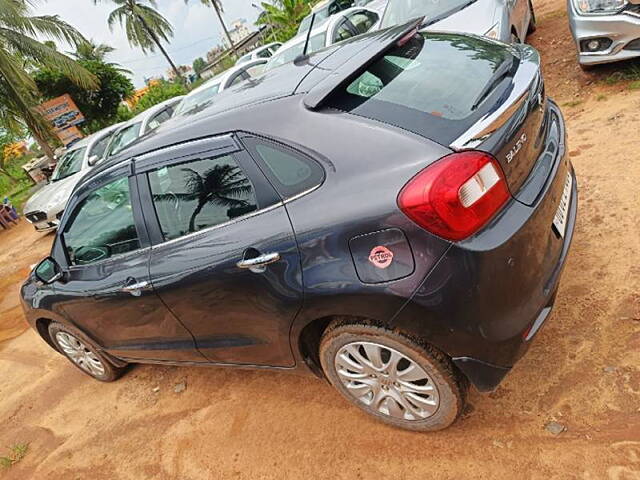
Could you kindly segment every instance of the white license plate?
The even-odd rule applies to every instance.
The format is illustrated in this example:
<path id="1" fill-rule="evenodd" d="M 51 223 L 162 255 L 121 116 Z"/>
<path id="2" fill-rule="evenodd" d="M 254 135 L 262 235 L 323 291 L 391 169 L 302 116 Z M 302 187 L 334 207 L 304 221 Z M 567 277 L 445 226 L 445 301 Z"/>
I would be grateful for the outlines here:
<path id="1" fill-rule="evenodd" d="M 564 237 L 566 230 L 568 216 L 572 190 L 573 179 L 571 173 L 568 173 L 565 183 L 564 188 L 558 209 L 557 210 L 553 222 L 553 226 L 561 237 Z"/>

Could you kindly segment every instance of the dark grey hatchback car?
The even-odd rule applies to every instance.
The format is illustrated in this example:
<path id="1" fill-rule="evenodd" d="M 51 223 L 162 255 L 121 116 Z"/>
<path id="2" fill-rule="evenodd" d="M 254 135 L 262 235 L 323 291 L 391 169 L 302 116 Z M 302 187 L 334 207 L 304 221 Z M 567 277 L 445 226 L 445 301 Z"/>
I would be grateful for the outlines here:
<path id="1" fill-rule="evenodd" d="M 280 67 L 225 92 L 208 108 L 170 121 L 117 157 L 96 168 L 78 185 L 63 216 L 50 257 L 39 264 L 21 290 L 28 321 L 44 340 L 85 372 L 101 381 L 114 381 L 129 363 L 197 364 L 262 367 L 309 372 L 327 379 L 346 399 L 386 423 L 413 430 L 437 430 L 449 426 L 461 412 L 469 382 L 482 392 L 494 389 L 524 353 L 550 313 L 573 234 L 577 209 L 576 181 L 565 151 L 565 128 L 559 108 L 546 97 L 537 54 L 531 47 L 454 34 L 416 33 L 419 22 L 356 38 Z"/>

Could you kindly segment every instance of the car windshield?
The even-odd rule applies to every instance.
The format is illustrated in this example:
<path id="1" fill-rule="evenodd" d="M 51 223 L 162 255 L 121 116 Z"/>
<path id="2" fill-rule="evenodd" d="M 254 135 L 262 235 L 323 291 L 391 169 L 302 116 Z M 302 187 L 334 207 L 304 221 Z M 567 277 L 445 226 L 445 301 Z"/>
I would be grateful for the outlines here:
<path id="1" fill-rule="evenodd" d="M 86 147 L 79 148 L 66 153 L 58 163 L 56 168 L 52 176 L 52 181 L 58 181 L 73 175 L 81 170 L 84 157 L 86 151 Z"/>
<path id="2" fill-rule="evenodd" d="M 120 152 L 126 148 L 131 143 L 138 138 L 141 127 L 141 122 L 128 126 L 119 131 L 114 137 L 111 143 L 109 148 L 109 152 L 108 156 L 114 155 Z"/>
<path id="3" fill-rule="evenodd" d="M 190 111 L 201 106 L 203 106 L 211 102 L 211 101 L 219 91 L 220 87 L 220 82 L 193 93 L 184 98 L 178 106 L 175 113 L 177 115 Z"/>
<path id="4" fill-rule="evenodd" d="M 305 42 L 305 40 L 303 40 L 293 46 L 285 49 L 278 50 L 271 58 L 265 66 L 265 71 L 268 71 L 279 66 L 290 62 L 303 53 Z M 312 53 L 324 47 L 326 40 L 326 31 L 310 38 L 308 53 Z"/>
<path id="5" fill-rule="evenodd" d="M 424 16 L 426 21 L 433 19 L 449 12 L 458 10 L 474 2 L 474 0 L 390 0 L 386 8 L 382 21 L 382 28 L 388 27 L 404 23 L 416 17 Z"/>

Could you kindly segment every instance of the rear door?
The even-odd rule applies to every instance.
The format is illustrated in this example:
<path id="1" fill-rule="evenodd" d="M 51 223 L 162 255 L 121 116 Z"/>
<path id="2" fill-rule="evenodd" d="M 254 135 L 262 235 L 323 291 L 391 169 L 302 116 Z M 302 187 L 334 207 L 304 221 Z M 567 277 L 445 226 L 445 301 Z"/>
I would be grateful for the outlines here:
<path id="1" fill-rule="evenodd" d="M 224 364 L 240 364 L 288 367 L 294 364 L 289 341 L 289 329 L 302 303 L 302 287 L 300 259 L 291 224 L 282 201 L 255 163 L 230 135 L 221 138 L 198 141 L 138 159 L 136 165 L 145 215 L 153 245 L 150 256 L 150 273 L 153 286 L 166 305 L 194 335 L 198 349 L 212 362 Z"/>

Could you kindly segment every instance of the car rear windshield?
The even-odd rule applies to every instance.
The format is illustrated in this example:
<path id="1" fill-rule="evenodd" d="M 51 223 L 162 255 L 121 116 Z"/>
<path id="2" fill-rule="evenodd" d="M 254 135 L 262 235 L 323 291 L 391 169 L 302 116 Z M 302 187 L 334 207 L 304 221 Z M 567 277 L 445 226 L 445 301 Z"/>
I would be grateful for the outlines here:
<path id="1" fill-rule="evenodd" d="M 392 26 L 402 24 L 412 19 L 424 16 L 427 22 L 435 18 L 448 16 L 449 12 L 453 13 L 467 6 L 476 0 L 390 0 L 386 8 L 382 21 L 382 28 L 386 28 Z"/>
<path id="2" fill-rule="evenodd" d="M 348 82 L 337 90 L 328 101 L 328 105 L 354 114 L 392 124 L 447 145 L 460 136 L 507 95 L 512 87 L 511 80 L 520 62 L 506 47 L 480 38 L 451 34 L 421 33 L 402 45 L 394 47 L 382 57 L 371 64 L 353 80 Z"/>

